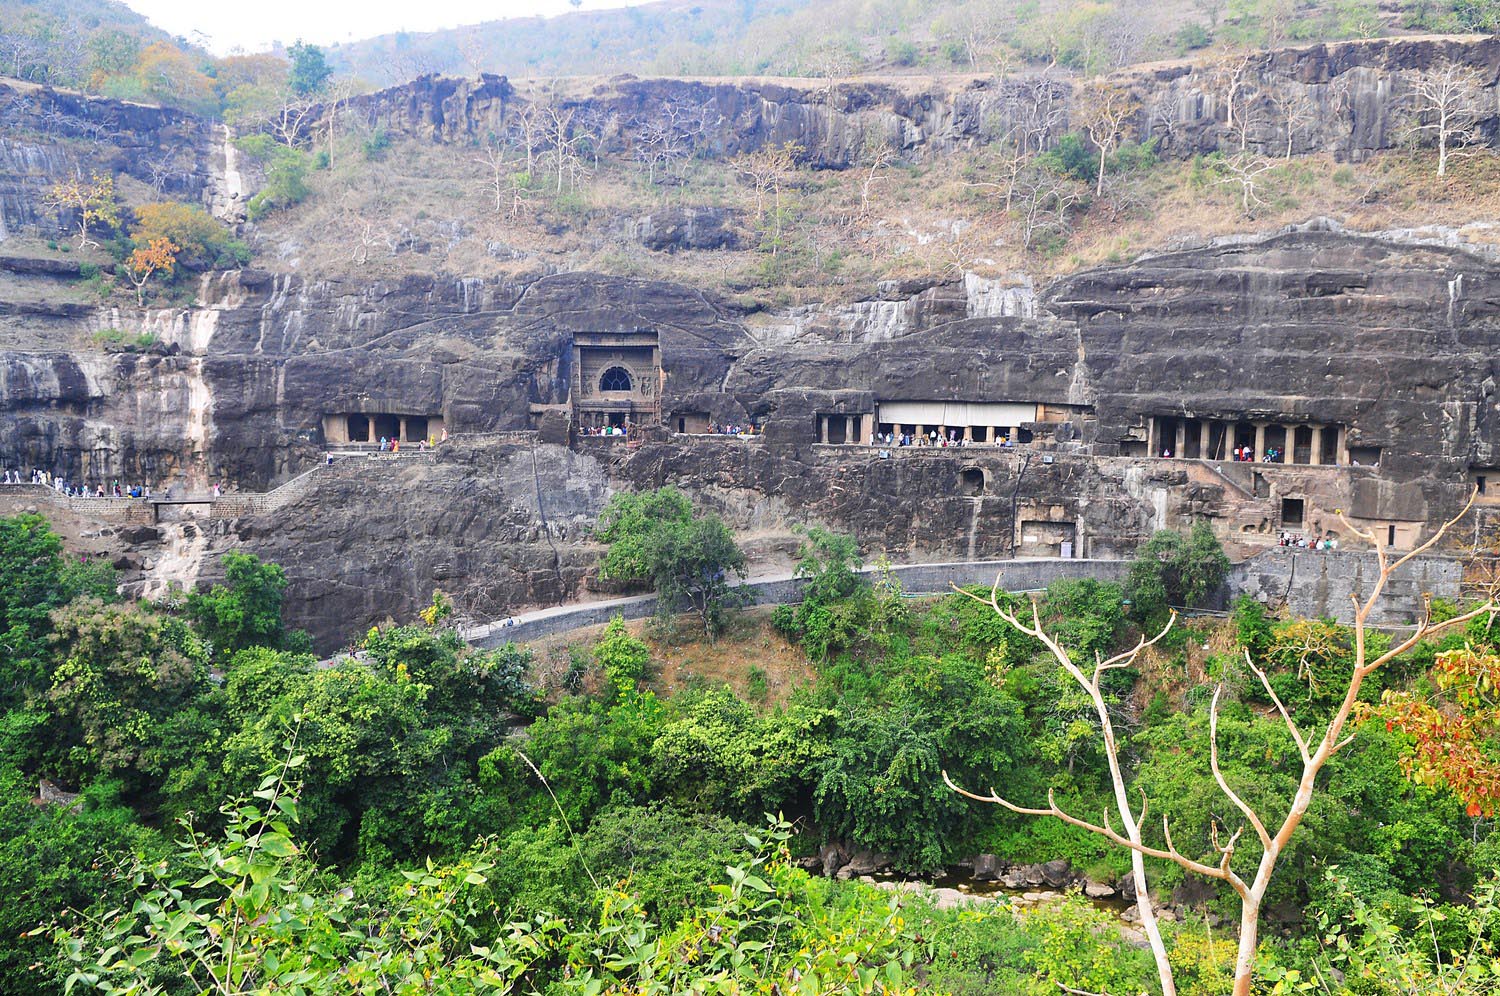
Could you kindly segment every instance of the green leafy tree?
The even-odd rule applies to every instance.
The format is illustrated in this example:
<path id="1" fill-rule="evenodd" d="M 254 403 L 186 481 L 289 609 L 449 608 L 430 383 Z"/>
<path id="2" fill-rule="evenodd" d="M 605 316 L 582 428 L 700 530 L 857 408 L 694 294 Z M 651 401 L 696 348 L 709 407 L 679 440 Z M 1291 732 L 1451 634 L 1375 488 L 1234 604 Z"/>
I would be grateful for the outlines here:
<path id="1" fill-rule="evenodd" d="M 592 651 L 594 663 L 603 670 L 616 696 L 625 696 L 635 693 L 638 683 L 645 675 L 650 662 L 650 652 L 645 643 L 633 636 L 626 630 L 622 616 L 615 616 L 609 623 Z"/>
<path id="2" fill-rule="evenodd" d="M 182 621 L 148 611 L 139 605 L 112 605 L 85 598 L 54 612 L 54 637 L 61 651 L 46 698 L 54 720 L 51 745 L 60 755 L 54 763 L 77 784 L 89 775 L 122 773 L 138 767 L 166 724 L 206 685 L 206 656 L 199 641 Z"/>
<path id="3" fill-rule="evenodd" d="M 1179 532 L 1166 530 L 1158 531 L 1138 549 L 1127 576 L 1125 591 L 1132 604 L 1132 613 L 1137 619 L 1149 622 L 1162 619 L 1170 606 L 1194 607 L 1203 605 L 1222 585 L 1228 574 L 1229 562 L 1217 538 L 1206 523 L 1196 522 L 1186 536 Z"/>
<path id="4" fill-rule="evenodd" d="M 0 995 L 19 996 L 62 992 L 66 974 L 46 938 L 28 934 L 40 924 L 51 922 L 66 907 L 87 908 L 99 902 L 116 907 L 130 901 L 107 855 L 123 852 L 139 853 L 148 861 L 162 852 L 164 843 L 154 832 L 138 824 L 134 813 L 120 801 L 110 784 L 99 785 L 84 794 L 76 811 L 58 806 L 37 806 L 30 800 L 37 784 L 0 762 L 0 887 L 7 898 L 0 906 Z"/>
<path id="5" fill-rule="evenodd" d="M 87 561 L 68 562 L 63 556 L 61 541 L 44 518 L 30 513 L 0 519 L 0 644 L 7 662 L 0 683 L 0 707 L 16 704 L 29 693 L 42 692 L 50 682 L 51 655 L 48 639 L 53 627 L 52 611 L 80 594 L 102 599 L 115 599 L 116 579 L 112 568 L 105 562 Z"/>
<path id="6" fill-rule="evenodd" d="M 698 615 L 706 635 L 713 639 L 722 628 L 726 610 L 744 602 L 748 593 L 730 584 L 730 575 L 745 578 L 745 558 L 722 519 L 710 514 L 694 517 L 687 497 L 672 487 L 649 492 L 615 495 L 602 513 L 594 535 L 610 546 L 601 565 L 601 577 L 650 583 L 658 597 L 658 619 L 666 623 L 674 610 L 687 603 Z"/>
<path id="7" fill-rule="evenodd" d="M 256 555 L 231 550 L 222 557 L 225 579 L 224 584 L 214 584 L 208 592 L 194 592 L 187 598 L 187 613 L 204 637 L 210 641 L 217 656 L 225 657 L 236 651 L 253 646 L 280 647 L 284 637 L 281 613 L 283 593 L 287 583 L 283 569 L 277 564 L 263 562 Z"/>
<path id="8" fill-rule="evenodd" d="M 609 546 L 600 568 L 601 578 L 644 581 L 650 578 L 653 566 L 651 542 L 655 530 L 669 525 L 685 525 L 692 520 L 692 505 L 686 495 L 678 489 L 668 487 L 645 492 L 616 494 L 601 513 L 594 531 L 596 538 Z"/>
<path id="9" fill-rule="evenodd" d="M 299 96 L 306 97 L 321 93 L 332 72 L 320 47 L 299 40 L 286 50 L 291 63 L 287 82 L 291 90 Z"/>
<path id="10" fill-rule="evenodd" d="M 247 203 L 247 213 L 251 220 L 257 220 L 274 211 L 294 205 L 306 199 L 311 191 L 307 184 L 308 156 L 303 150 L 279 143 L 270 134 L 254 134 L 235 139 L 236 147 L 264 165 L 266 184 Z"/>
<path id="11" fill-rule="evenodd" d="M 764 812 L 804 809 L 819 765 L 828 752 L 828 739 L 834 728 L 835 711 L 802 704 L 762 716 L 726 688 L 693 694 L 676 704 L 683 713 L 665 724 L 652 744 L 651 754 L 658 783 L 684 804 L 753 819 Z"/>
<path id="12" fill-rule="evenodd" d="M 862 580 L 858 572 L 863 565 L 855 539 L 850 535 L 834 533 L 821 527 L 814 526 L 801 530 L 805 537 L 799 547 L 796 576 L 804 579 L 803 599 L 816 603 L 826 603 L 848 598 L 861 586 Z"/>

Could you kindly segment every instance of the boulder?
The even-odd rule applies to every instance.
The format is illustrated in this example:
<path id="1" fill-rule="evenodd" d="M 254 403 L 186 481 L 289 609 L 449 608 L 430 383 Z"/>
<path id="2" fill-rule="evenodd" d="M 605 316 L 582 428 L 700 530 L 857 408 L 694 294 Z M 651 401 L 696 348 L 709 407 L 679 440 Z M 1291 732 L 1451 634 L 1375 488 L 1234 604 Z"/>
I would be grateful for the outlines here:
<path id="1" fill-rule="evenodd" d="M 840 877 L 848 877 L 842 875 L 843 870 L 849 872 L 849 876 L 859 876 L 868 875 L 885 870 L 892 864 L 889 856 L 881 852 L 875 852 L 865 849 L 859 849 L 849 856 L 847 865 L 841 871 Z"/>
<path id="2" fill-rule="evenodd" d="M 950 909 L 975 902 L 974 897 L 969 896 L 955 889 L 947 888 L 936 888 L 931 891 L 931 898 L 936 908 L 942 910 Z"/>
<path id="3" fill-rule="evenodd" d="M 997 857 L 993 854 L 979 854 L 972 861 L 972 877 L 977 880 L 996 880 L 999 876 L 999 869 Z"/>
<path id="4" fill-rule="evenodd" d="M 1043 863 L 1039 869 L 1041 877 L 1046 884 L 1055 888 L 1060 888 L 1067 884 L 1071 876 L 1070 863 L 1065 859 L 1060 859 Z"/>
<path id="5" fill-rule="evenodd" d="M 1125 875 L 1116 883 L 1119 894 L 1121 898 L 1128 902 L 1134 903 L 1137 898 L 1137 893 L 1135 881 L 1133 875 Z"/>
<path id="6" fill-rule="evenodd" d="M 822 846 L 819 851 L 820 866 L 825 877 L 833 877 L 848 862 L 847 854 L 841 845 L 834 843 L 827 843 Z"/>
<path id="7" fill-rule="evenodd" d="M 1117 889 L 1109 884 L 1086 879 L 1083 885 L 1083 892 L 1085 896 L 1096 899 L 1109 898 L 1115 897 L 1118 893 Z"/>
<path id="8" fill-rule="evenodd" d="M 733 227 L 734 215 L 729 209 L 710 207 L 673 207 L 634 219 L 625 226 L 632 237 L 646 248 L 657 251 L 733 249 L 741 247 L 742 239 Z"/>

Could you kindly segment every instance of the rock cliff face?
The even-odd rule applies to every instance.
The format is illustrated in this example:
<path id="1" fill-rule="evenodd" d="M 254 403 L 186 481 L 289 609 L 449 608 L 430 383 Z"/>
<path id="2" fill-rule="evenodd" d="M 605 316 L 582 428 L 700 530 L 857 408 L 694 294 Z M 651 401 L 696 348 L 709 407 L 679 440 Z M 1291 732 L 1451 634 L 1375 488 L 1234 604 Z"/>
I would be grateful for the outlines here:
<path id="1" fill-rule="evenodd" d="M 226 168 L 227 133 L 205 120 L 176 110 L 88 96 L 11 80 L 0 80 L 0 242 L 13 232 L 28 228 L 57 229 L 57 212 L 43 204 L 46 191 L 54 182 L 76 175 L 87 177 L 94 171 L 133 178 L 169 198 L 199 203 L 225 217 L 235 214 L 242 194 Z"/>
<path id="2" fill-rule="evenodd" d="M 137 557 L 139 584 L 213 568 L 212 552 L 237 543 L 288 565 L 294 618 L 328 643 L 387 615 L 408 616 L 441 586 L 478 618 L 565 599 L 577 591 L 596 555 L 585 530 L 613 489 L 679 484 L 770 551 L 794 522 L 823 521 L 898 559 L 1000 557 L 1019 554 L 1125 555 L 1152 530 L 1206 515 L 1239 550 L 1271 543 L 1297 501 L 1302 529 L 1337 534 L 1336 507 L 1367 527 L 1405 531 L 1457 509 L 1475 478 L 1495 471 L 1494 358 L 1500 351 L 1500 267 L 1468 252 L 1323 231 L 1309 231 L 1152 257 L 1080 273 L 1040 290 L 1033 315 L 966 317 L 986 300 L 956 285 L 908 291 L 901 324 L 882 323 L 876 310 L 835 338 L 816 327 L 763 336 L 725 307 L 685 287 L 577 273 L 514 283 L 413 277 L 395 284 L 347 285 L 240 273 L 205 282 L 200 309 L 144 317 L 170 344 L 168 355 L 6 352 L 0 460 L 87 475 L 227 480 L 257 490 L 319 461 L 324 416 L 353 410 L 441 414 L 453 437 L 432 461 L 341 465 L 292 506 L 230 522 L 163 524 L 161 542 Z M 667 425 L 626 441 L 548 434 L 545 420 L 568 404 L 575 339 L 614 333 L 658 339 Z M 820 443 L 823 419 L 876 417 L 884 403 L 911 402 L 1035 404 L 1058 415 L 1029 422 L 1030 445 L 908 448 Z M 1375 454 L 1362 465 L 1316 466 L 1148 458 L 1152 419 L 1237 424 L 1344 426 L 1350 454 Z M 765 426 L 753 440 L 671 433 L 680 410 Z"/>
<path id="3" fill-rule="evenodd" d="M 562 102 L 594 127 L 610 152 L 627 152 L 665 130 L 680 144 L 706 155 L 726 156 L 789 143 L 800 146 L 811 165 L 841 169 L 859 160 L 871 141 L 890 145 L 916 161 L 995 141 L 1028 122 L 1051 121 L 1044 144 L 1075 128 L 1077 85 L 1065 76 L 1018 76 L 1005 78 L 957 76 L 907 82 L 778 80 L 729 82 L 618 77 Z M 1273 51 L 1206 66 L 1180 63 L 1124 71 L 1111 80 L 1133 92 L 1141 107 L 1127 129 L 1137 142 L 1155 137 L 1160 153 L 1175 157 L 1245 148 L 1274 155 L 1326 152 L 1354 160 L 1401 144 L 1403 104 L 1410 89 L 1402 75 L 1450 59 L 1478 67 L 1488 90 L 1481 129 L 1491 142 L 1500 130 L 1500 108 L 1493 96 L 1500 69 L 1500 37 L 1465 36 L 1382 39 L 1321 44 Z M 528 101 L 503 77 L 485 76 L 477 80 L 425 77 L 403 86 L 352 99 L 340 108 L 372 127 L 439 143 L 472 143 L 512 129 Z"/>

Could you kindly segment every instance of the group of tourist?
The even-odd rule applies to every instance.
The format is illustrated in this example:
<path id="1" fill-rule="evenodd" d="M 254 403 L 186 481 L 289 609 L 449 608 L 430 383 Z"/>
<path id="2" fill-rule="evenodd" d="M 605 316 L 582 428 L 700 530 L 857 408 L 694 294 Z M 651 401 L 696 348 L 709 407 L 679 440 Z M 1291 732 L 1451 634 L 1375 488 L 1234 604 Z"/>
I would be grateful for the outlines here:
<path id="1" fill-rule="evenodd" d="M 400 452 L 401 446 L 401 440 L 396 437 L 379 437 L 379 448 L 381 452 Z M 419 440 L 417 446 L 419 452 L 424 452 L 435 447 L 440 440 L 430 435 L 424 439 Z M 446 441 L 448 432 L 444 428 L 441 441 Z"/>
<path id="2" fill-rule="evenodd" d="M 580 435 L 588 437 L 607 436 L 615 436 L 626 437 L 628 433 L 626 426 L 606 425 L 598 426 L 580 426 L 579 431 Z"/>
<path id="3" fill-rule="evenodd" d="M 945 447 L 958 447 L 979 445 L 972 440 L 966 439 L 956 430 L 949 430 L 945 435 L 934 429 L 925 434 L 895 433 L 874 434 L 871 441 L 872 446 L 922 447 L 926 446 Z M 995 439 L 993 445 L 1000 446 L 1009 446 L 1013 445 L 1009 435 L 1002 435 Z"/>
<path id="4" fill-rule="evenodd" d="M 1232 452 L 1232 458 L 1234 462 L 1256 462 L 1254 446 L 1244 445 L 1235 447 Z M 1270 463 L 1276 463 L 1283 462 L 1284 451 L 1277 447 L 1268 447 L 1259 462 Z"/>
<path id="5" fill-rule="evenodd" d="M 1338 549 L 1337 540 L 1330 538 L 1319 538 L 1315 539 L 1301 534 L 1282 532 L 1279 537 L 1278 546 L 1323 551 Z"/>
<path id="6" fill-rule="evenodd" d="M 56 475 L 46 471 L 33 469 L 29 479 L 24 479 L 20 472 L 6 469 L 0 477 L 0 481 L 7 485 L 31 484 L 48 487 L 68 497 L 80 497 L 151 498 L 151 490 L 148 484 L 134 485 L 123 485 L 118 479 L 111 481 L 108 486 L 101 482 L 94 485 L 92 489 L 86 484 L 68 481 L 61 475 Z"/>
<path id="7" fill-rule="evenodd" d="M 710 423 L 708 434 L 740 436 L 752 436 L 761 430 L 752 422 L 743 425 L 736 423 L 726 424 Z"/>

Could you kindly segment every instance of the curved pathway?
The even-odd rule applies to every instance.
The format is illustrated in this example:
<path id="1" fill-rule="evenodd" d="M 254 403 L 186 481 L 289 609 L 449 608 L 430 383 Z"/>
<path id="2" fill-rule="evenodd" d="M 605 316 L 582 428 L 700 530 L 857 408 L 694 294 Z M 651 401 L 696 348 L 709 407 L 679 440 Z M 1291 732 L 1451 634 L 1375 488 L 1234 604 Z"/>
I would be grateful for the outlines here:
<path id="1" fill-rule="evenodd" d="M 891 571 L 909 595 L 945 594 L 953 585 L 994 584 L 998 578 L 1002 588 L 1011 591 L 1041 590 L 1056 580 L 1088 577 L 1108 581 L 1123 580 L 1130 564 L 1128 560 L 1025 558 L 1020 559 L 892 565 Z M 461 630 L 461 636 L 476 646 L 490 648 L 513 642 L 526 642 L 563 632 L 602 624 L 618 614 L 627 620 L 641 619 L 656 612 L 657 599 L 653 594 L 597 601 L 565 604 L 524 613 Z M 750 604 L 780 604 L 800 602 L 803 581 L 789 574 L 749 578 L 742 587 L 750 591 Z M 873 579 L 875 568 L 867 567 L 861 574 Z"/>

